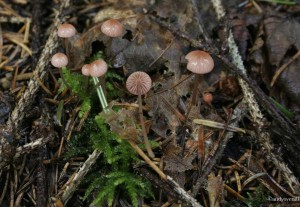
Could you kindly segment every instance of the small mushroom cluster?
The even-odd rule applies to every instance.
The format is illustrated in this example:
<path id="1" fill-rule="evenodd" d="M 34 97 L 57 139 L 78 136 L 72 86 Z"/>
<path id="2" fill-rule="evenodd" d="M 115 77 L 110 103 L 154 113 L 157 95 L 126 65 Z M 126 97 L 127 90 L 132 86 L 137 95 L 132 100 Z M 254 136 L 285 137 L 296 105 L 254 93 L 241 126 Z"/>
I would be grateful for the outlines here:
<path id="1" fill-rule="evenodd" d="M 114 19 L 110 19 L 102 23 L 101 28 L 102 33 L 109 37 L 121 37 L 124 35 L 125 31 L 123 24 L 122 24 L 117 20 Z M 83 65 L 82 70 L 82 74 L 86 76 L 99 77 L 106 73 L 107 69 L 107 65 L 105 61 L 103 60 L 97 60 L 90 64 L 87 64 Z M 58 37 L 66 39 L 66 38 L 70 38 L 74 36 L 76 33 L 76 29 L 73 25 L 68 23 L 64 23 L 59 26 L 57 31 Z M 68 63 L 68 59 L 66 55 L 63 53 L 55 53 L 51 59 L 51 63 L 54 67 L 59 68 L 66 67 Z"/>
<path id="2" fill-rule="evenodd" d="M 96 77 L 100 77 L 104 75 L 107 71 L 108 67 L 106 62 L 104 60 L 100 59 L 101 60 L 96 60 L 89 64 L 87 64 L 83 65 L 81 71 L 83 75 L 87 76 Z"/>
<path id="3" fill-rule="evenodd" d="M 148 154 L 151 158 L 155 157 L 150 144 L 145 127 L 142 105 L 142 98 L 141 96 L 145 94 L 150 90 L 152 85 L 152 81 L 149 75 L 144 72 L 138 71 L 131 74 L 128 78 L 126 82 L 126 87 L 129 92 L 133 94 L 138 96 L 139 111 L 140 119 L 144 140 L 145 146 Z M 211 72 L 214 67 L 214 62 L 211 56 L 207 53 L 203 51 L 197 50 L 189 53 L 184 57 L 188 60 L 187 69 L 195 74 L 195 81 L 192 99 L 192 105 L 195 100 L 198 84 L 200 80 L 201 75 Z M 96 86 L 99 82 L 98 77 L 102 76 L 106 73 L 108 68 L 107 64 L 104 60 L 100 59 L 101 60 L 96 60 L 89 64 L 83 64 L 81 71 L 83 75 L 92 77 Z M 110 19 L 102 23 L 101 28 L 102 33 L 110 37 L 122 37 L 125 32 L 124 26 L 118 21 L 114 19 Z M 66 23 L 59 26 L 58 31 L 58 36 L 62 38 L 71 38 L 76 34 L 76 30 L 74 26 Z M 57 53 L 51 58 L 51 63 L 54 67 L 61 68 L 67 66 L 68 62 L 68 59 L 66 55 L 62 53 Z M 103 92 L 101 86 L 100 86 L 97 92 L 101 103 L 104 110 L 108 110 L 106 100 Z M 211 93 L 207 93 L 203 95 L 203 100 L 209 104 L 211 104 L 213 97 Z M 103 96 L 105 100 L 103 100 L 104 104 L 103 104 L 101 99 Z M 188 110 L 187 114 L 190 112 Z"/>
<path id="4" fill-rule="evenodd" d="M 106 113 L 108 110 L 108 106 L 106 98 L 98 78 L 104 75 L 107 71 L 108 67 L 107 63 L 104 60 L 100 59 L 96 60 L 89 64 L 84 64 L 81 69 L 82 74 L 85 76 L 91 76 L 93 80 L 94 85 L 97 86 L 96 89 L 102 108 Z M 124 35 L 124 27 L 119 21 L 112 19 L 106 21 L 101 25 L 101 29 L 102 33 L 110 37 L 120 37 Z M 66 43 L 66 39 L 74 37 L 76 33 L 76 29 L 72 24 L 64 23 L 59 26 L 57 31 L 58 37 L 63 38 L 65 45 L 67 51 Z M 62 68 L 66 67 L 68 63 L 68 57 L 63 53 L 55 53 L 51 59 L 51 63 L 54 67 L 58 68 L 61 74 L 61 78 L 64 80 L 62 73 Z"/>

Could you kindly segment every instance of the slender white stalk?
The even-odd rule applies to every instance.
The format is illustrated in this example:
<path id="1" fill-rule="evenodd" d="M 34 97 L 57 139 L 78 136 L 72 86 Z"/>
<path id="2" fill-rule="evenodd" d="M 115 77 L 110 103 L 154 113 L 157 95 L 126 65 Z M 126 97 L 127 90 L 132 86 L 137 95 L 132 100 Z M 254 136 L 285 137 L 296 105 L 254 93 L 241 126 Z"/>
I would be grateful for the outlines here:
<path id="1" fill-rule="evenodd" d="M 108 105 L 105 95 L 101 86 L 99 83 L 100 83 L 98 78 L 96 77 L 92 77 L 93 81 L 95 85 L 95 86 L 99 86 L 96 88 L 97 94 L 98 96 L 102 107 L 104 111 L 104 112 L 108 112 Z"/>

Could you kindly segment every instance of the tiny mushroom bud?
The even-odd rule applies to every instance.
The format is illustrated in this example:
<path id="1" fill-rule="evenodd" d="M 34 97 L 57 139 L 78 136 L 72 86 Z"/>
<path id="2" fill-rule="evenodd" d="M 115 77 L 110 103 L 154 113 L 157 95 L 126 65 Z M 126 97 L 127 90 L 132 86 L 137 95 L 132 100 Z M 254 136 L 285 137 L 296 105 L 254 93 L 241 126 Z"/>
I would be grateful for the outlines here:
<path id="1" fill-rule="evenodd" d="M 152 81 L 150 77 L 147 73 L 138 71 L 131 74 L 128 78 L 126 82 L 126 87 L 129 92 L 135 95 L 141 95 L 145 94 L 150 90 L 152 83 Z"/>
<path id="2" fill-rule="evenodd" d="M 187 69 L 196 74 L 205 74 L 211 72 L 214 67 L 214 62 L 211 56 L 206 52 L 198 50 L 188 53 L 184 58 L 188 60 Z"/>
<path id="3" fill-rule="evenodd" d="M 211 104 L 213 100 L 213 95 L 211 93 L 207 92 L 208 93 L 204 93 L 203 97 L 203 101 L 210 105 L 211 105 Z"/>
<path id="4" fill-rule="evenodd" d="M 57 53 L 53 55 L 51 59 L 51 63 L 54 67 L 59 68 L 65 67 L 68 64 L 68 60 L 67 56 L 63 53 Z"/>
<path id="5" fill-rule="evenodd" d="M 90 76 L 91 68 L 91 64 L 85 64 L 83 65 L 81 70 L 83 75 L 86 76 Z"/>
<path id="6" fill-rule="evenodd" d="M 103 60 L 97 60 L 93 61 L 90 65 L 90 75 L 93 77 L 99 77 L 103 75 L 107 72 L 108 67 L 106 62 Z"/>
<path id="7" fill-rule="evenodd" d="M 118 20 L 112 19 L 110 19 L 102 23 L 101 30 L 104 34 L 110 37 L 120 37 L 124 35 L 124 27 L 122 23 L 121 24 Z"/>
<path id="8" fill-rule="evenodd" d="M 64 38 L 69 38 L 75 35 L 76 31 L 75 27 L 71 24 L 66 23 L 62 24 L 58 27 L 58 31 L 57 32 L 59 37 Z"/>

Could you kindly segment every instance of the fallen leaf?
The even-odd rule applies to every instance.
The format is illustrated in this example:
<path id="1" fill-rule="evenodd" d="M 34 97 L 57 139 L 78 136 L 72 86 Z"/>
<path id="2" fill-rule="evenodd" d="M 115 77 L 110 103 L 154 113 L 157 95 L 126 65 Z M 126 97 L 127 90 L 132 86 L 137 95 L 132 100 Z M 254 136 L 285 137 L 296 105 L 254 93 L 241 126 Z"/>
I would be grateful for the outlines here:
<path id="1" fill-rule="evenodd" d="M 287 52 L 293 45 L 296 49 L 300 50 L 300 43 L 299 39 L 300 33 L 300 24 L 294 19 L 285 19 L 278 17 L 270 17 L 264 20 L 264 25 L 266 37 L 266 44 L 268 52 L 269 62 L 273 65 L 279 66 L 280 63 L 282 63 L 283 59 Z"/>

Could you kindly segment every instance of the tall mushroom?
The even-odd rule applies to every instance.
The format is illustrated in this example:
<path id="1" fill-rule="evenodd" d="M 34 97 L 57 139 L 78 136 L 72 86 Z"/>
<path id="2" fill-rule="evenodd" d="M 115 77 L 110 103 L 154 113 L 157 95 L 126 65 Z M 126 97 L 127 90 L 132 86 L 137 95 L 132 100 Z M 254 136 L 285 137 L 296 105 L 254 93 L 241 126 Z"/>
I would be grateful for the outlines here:
<path id="1" fill-rule="evenodd" d="M 52 56 L 51 61 L 52 66 L 53 66 L 59 69 L 59 72 L 62 80 L 64 84 L 68 87 L 70 87 L 64 78 L 63 75 L 62 69 L 65 69 L 68 64 L 68 57 L 63 53 L 57 53 Z"/>
<path id="2" fill-rule="evenodd" d="M 143 114 L 142 104 L 142 100 L 141 96 L 145 94 L 150 90 L 152 83 L 152 81 L 150 77 L 147 73 L 138 71 L 133 73 L 128 77 L 128 78 L 126 82 L 126 87 L 129 92 L 135 95 L 138 95 L 139 113 L 140 121 L 141 123 L 144 140 L 145 146 L 148 154 L 151 158 L 155 157 L 153 152 L 146 132 Z"/>
<path id="3" fill-rule="evenodd" d="M 191 106 L 195 103 L 196 99 L 198 85 L 202 75 L 208 73 L 212 71 L 214 67 L 214 62 L 211 56 L 207 52 L 198 50 L 196 50 L 187 54 L 184 58 L 188 60 L 187 69 L 190 71 L 195 74 L 195 79 L 194 86 L 192 94 L 192 99 L 190 108 L 188 109 L 187 116 L 188 116 L 191 109 Z"/>
<path id="4" fill-rule="evenodd" d="M 83 65 L 82 70 L 81 70 L 83 75 L 87 76 L 91 76 L 93 80 L 95 87 L 96 85 L 97 94 L 99 98 L 101 105 L 105 113 L 106 112 L 108 111 L 108 104 L 104 93 L 101 85 L 98 78 L 102 76 L 106 73 L 108 68 L 107 64 L 104 60 L 100 59 L 92 62 L 93 63 Z"/>
<path id="5" fill-rule="evenodd" d="M 70 47 L 70 43 L 71 45 L 73 40 L 74 41 L 73 37 L 74 37 L 76 33 L 76 29 L 72 24 L 66 23 L 62 23 L 64 24 L 59 25 L 57 29 L 57 33 L 58 37 L 63 38 L 63 42 L 65 49 L 66 53 L 69 54 Z"/>

